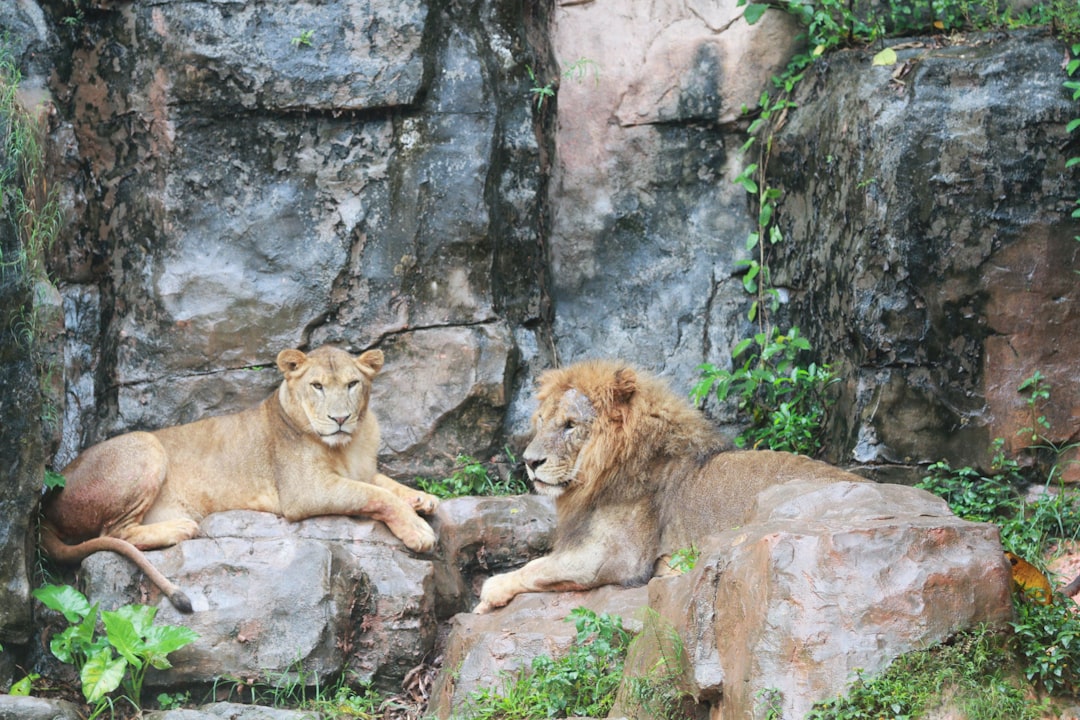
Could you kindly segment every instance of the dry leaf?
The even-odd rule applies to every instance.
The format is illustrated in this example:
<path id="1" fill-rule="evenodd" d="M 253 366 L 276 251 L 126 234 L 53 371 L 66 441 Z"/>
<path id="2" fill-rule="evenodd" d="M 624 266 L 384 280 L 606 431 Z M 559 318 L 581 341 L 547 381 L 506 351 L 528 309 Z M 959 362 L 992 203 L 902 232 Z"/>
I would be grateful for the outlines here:
<path id="1" fill-rule="evenodd" d="M 1052 597 L 1051 584 L 1045 575 L 1034 566 L 1023 559 L 1010 552 L 1004 552 L 1011 566 L 1012 577 L 1015 585 L 1028 597 L 1037 602 L 1044 605 L 1050 604 Z"/>

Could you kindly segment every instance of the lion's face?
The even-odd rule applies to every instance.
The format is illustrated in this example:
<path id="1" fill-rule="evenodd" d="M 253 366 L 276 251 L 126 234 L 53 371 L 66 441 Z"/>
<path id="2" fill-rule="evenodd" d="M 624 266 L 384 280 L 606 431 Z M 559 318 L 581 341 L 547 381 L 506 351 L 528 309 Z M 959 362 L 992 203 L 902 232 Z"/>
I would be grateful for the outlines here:
<path id="1" fill-rule="evenodd" d="M 367 411 L 372 379 L 383 366 L 383 353 L 378 350 L 372 350 L 355 357 L 340 349 L 325 346 L 308 354 L 292 349 L 282 351 L 278 356 L 277 363 L 285 378 L 280 390 L 280 401 L 293 422 L 303 430 L 317 436 L 322 442 L 332 447 L 348 444 Z"/>
<path id="2" fill-rule="evenodd" d="M 556 497 L 560 495 L 579 480 L 578 476 L 584 456 L 582 450 L 588 442 L 598 414 L 587 396 L 571 387 L 562 394 L 545 398 L 534 416 L 535 435 L 523 454 L 527 472 L 538 493 Z"/>

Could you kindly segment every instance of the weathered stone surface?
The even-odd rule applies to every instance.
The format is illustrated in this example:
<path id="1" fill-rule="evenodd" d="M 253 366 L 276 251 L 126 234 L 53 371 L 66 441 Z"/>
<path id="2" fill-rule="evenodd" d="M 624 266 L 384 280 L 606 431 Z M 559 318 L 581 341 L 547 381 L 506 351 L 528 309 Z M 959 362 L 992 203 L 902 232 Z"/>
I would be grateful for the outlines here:
<path id="1" fill-rule="evenodd" d="M 501 673 L 514 673 L 529 666 L 533 658 L 543 655 L 557 657 L 572 646 L 576 633 L 573 622 L 565 621 L 573 609 L 580 607 L 620 616 L 628 629 L 635 631 L 642 626 L 637 616 L 646 605 L 648 596 L 646 587 L 627 589 L 612 586 L 607 586 L 586 592 L 550 593 L 528 593 L 520 595 L 504 608 L 485 615 L 459 614 L 453 620 L 440 674 L 433 688 L 428 713 L 443 719 L 448 718 L 468 700 L 471 691 L 486 687 L 497 687 Z"/>
<path id="2" fill-rule="evenodd" d="M 25 247 L 14 192 L 23 190 L 19 157 L 8 154 L 14 130 L 11 117 L 0 114 L 0 175 L 6 179 L 0 186 L 0 368 L 0 465 L 3 480 L 0 484 L 0 512 L 6 520 L 0 524 L 0 644 L 26 642 L 33 632 L 29 600 L 29 569 L 33 556 L 33 521 L 36 511 L 45 459 L 42 435 L 42 395 L 33 345 L 35 341 L 34 279 L 27 269 L 25 259 L 34 249 Z M 29 12 L 30 8 L 12 8 L 6 5 L 0 12 L 0 29 L 8 22 L 27 32 L 8 50 L 11 61 L 24 68 L 23 56 L 42 49 L 46 32 L 38 27 L 40 12 Z M 19 112 L 29 112 L 34 106 L 23 107 L 16 103 Z M 19 119 L 24 126 L 35 115 Z"/>
<path id="3" fill-rule="evenodd" d="M 227 720 L 319 720 L 323 714 L 309 711 L 298 711 L 232 703 L 213 703 L 194 709 L 182 709 L 167 711 L 152 711 L 144 714 L 145 720 L 219 720 L 223 718 Z"/>
<path id="4" fill-rule="evenodd" d="M 4 694 L 0 696 L 0 720 L 79 720 L 83 717 L 78 707 L 68 701 L 46 699 L 42 698 L 13 696 Z"/>
<path id="5" fill-rule="evenodd" d="M 92 385 L 82 381 L 80 365 L 69 366 L 69 382 L 93 393 L 98 415 L 69 415 L 64 447 L 72 447 L 128 429 L 156 427 L 251 405 L 274 383 L 251 377 L 248 370 L 266 368 L 282 348 L 335 342 L 355 351 L 378 345 L 411 359 L 385 390 L 405 408 L 406 422 L 388 434 L 384 455 L 403 473 L 445 466 L 460 448 L 476 453 L 497 446 L 518 357 L 515 334 L 523 322 L 535 325 L 541 309 L 538 146 L 525 96 L 524 35 L 541 25 L 541 12 L 493 2 L 481 9 L 447 5 L 433 24 L 427 3 L 354 1 L 336 4 L 167 2 L 102 6 L 80 26 L 82 41 L 56 83 L 65 103 L 75 108 L 75 133 L 97 196 L 89 198 L 83 222 L 96 228 L 90 254 L 104 259 L 105 272 L 77 279 L 100 287 L 99 334 L 86 333 L 83 346 L 104 357 Z M 436 386 L 453 371 L 456 382 Z"/>
<path id="6" fill-rule="evenodd" d="M 447 618 L 456 613 L 471 610 L 479 590 L 470 584 L 496 572 L 504 572 L 549 551 L 555 525 L 554 501 L 534 494 L 510 497 L 466 497 L 443 501 L 433 517 L 432 524 L 438 535 L 441 562 L 435 565 L 435 584 L 437 613 L 440 618 Z"/>
<path id="7" fill-rule="evenodd" d="M 760 494 L 754 518 L 745 527 L 719 534 L 703 545 L 701 558 L 692 573 L 676 578 L 654 579 L 649 586 L 650 607 L 683 639 L 688 663 L 683 675 L 688 691 L 726 717 L 763 717 L 756 694 L 768 688 L 780 691 L 784 717 L 804 717 L 813 703 L 841 693 L 857 668 L 873 675 L 898 655 L 939 642 L 955 632 L 982 623 L 1001 624 L 1012 618 L 1011 580 L 994 525 L 965 522 L 952 515 L 942 501 L 927 492 L 899 485 L 795 483 L 770 489 Z"/>
<path id="8" fill-rule="evenodd" d="M 435 642 L 432 562 L 411 556 L 381 523 L 328 516 L 294 523 L 266 513 L 235 511 L 210 515 L 202 522 L 200 537 L 149 555 L 162 571 L 181 586 L 192 599 L 194 614 L 180 614 L 126 561 L 109 553 L 99 553 L 84 561 L 82 574 L 87 595 L 107 609 L 137 601 L 158 606 L 158 623 L 186 625 L 201 635 L 198 641 L 172 655 L 173 669 L 148 676 L 148 685 L 208 684 L 220 676 L 261 679 L 304 668 L 307 681 L 324 680 L 348 669 L 360 680 L 371 680 L 394 691 L 407 671 L 419 664 Z"/>
<path id="9" fill-rule="evenodd" d="M 552 31 L 552 46 L 564 69 L 580 57 L 588 61 L 581 76 L 564 77 L 559 87 L 552 193 L 551 273 L 555 337 L 562 362 L 598 355 L 622 357 L 671 378 L 675 386 L 689 390 L 701 361 L 725 363 L 742 329 L 747 300 L 734 270 L 750 228 L 745 192 L 731 182 L 741 169 L 741 132 L 734 125 L 743 104 L 753 106 L 772 75 L 783 67 L 794 46 L 795 29 L 784 13 L 769 13 L 755 26 L 746 25 L 734 0 L 717 3 L 653 3 L 642 0 L 619 0 L 599 3 L 560 2 Z"/>
<path id="10" fill-rule="evenodd" d="M 411 104 L 420 92 L 423 78 L 422 38 L 427 26 L 428 6 L 419 0 L 390 3 L 367 0 L 343 3 L 294 2 L 212 3 L 173 0 L 133 8 L 134 30 L 140 40 L 140 49 L 168 62 L 145 66 L 148 71 L 164 70 L 160 88 L 172 102 L 195 105 L 212 114 L 254 109 L 279 110 L 315 109 L 352 110 Z"/>
<path id="11" fill-rule="evenodd" d="M 901 84 L 893 81 L 894 68 L 869 66 L 869 52 L 841 52 L 807 76 L 769 166 L 774 180 L 785 192 L 779 215 L 785 238 L 773 277 L 793 290 L 788 316 L 806 332 L 822 358 L 835 363 L 843 382 L 833 430 L 834 460 L 879 466 L 921 464 L 946 458 L 955 465 L 987 466 L 991 439 L 1002 436 L 1011 449 L 1027 443 L 1015 431 L 1033 422 L 1017 386 L 1038 369 L 1052 386 L 1052 401 L 1043 408 L 1051 424 L 1050 439 L 1064 443 L 1080 434 L 1080 395 L 1074 359 L 1080 352 L 1080 289 L 1074 272 L 1080 265 L 1079 223 L 1070 218 L 1077 186 L 1065 168 L 1068 123 L 1076 107 L 1062 87 L 1065 44 L 1039 33 L 1022 33 L 1007 39 L 978 37 L 947 47 L 901 49 L 898 58 L 911 69 Z"/>

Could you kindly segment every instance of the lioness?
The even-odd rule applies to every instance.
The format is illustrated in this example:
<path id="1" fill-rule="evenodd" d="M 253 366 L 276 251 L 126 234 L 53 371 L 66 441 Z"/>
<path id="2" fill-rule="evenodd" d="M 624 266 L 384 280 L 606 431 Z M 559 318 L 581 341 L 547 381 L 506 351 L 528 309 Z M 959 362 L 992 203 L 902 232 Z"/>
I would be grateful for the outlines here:
<path id="1" fill-rule="evenodd" d="M 436 544 L 433 530 L 416 513 L 433 513 L 438 501 L 434 496 L 405 487 L 377 471 L 378 423 L 368 406 L 372 380 L 384 364 L 383 352 L 373 349 L 357 357 L 334 347 L 323 347 L 307 354 L 295 349 L 281 350 L 276 363 L 284 378 L 277 391 L 255 408 L 156 431 L 126 433 L 90 447 L 63 470 L 66 487 L 45 505 L 41 545 L 48 556 L 62 562 L 77 562 L 100 549 L 122 553 L 140 567 L 180 611 L 192 612 L 189 598 L 150 564 L 141 550 L 162 548 L 196 536 L 201 518 L 218 511 L 246 509 L 275 513 L 293 521 L 320 515 L 364 515 L 380 520 L 413 551 L 426 552 Z"/>
<path id="2" fill-rule="evenodd" d="M 522 456 L 537 492 L 556 498 L 557 522 L 552 554 L 534 560 L 515 571 L 493 576 L 484 583 L 475 612 L 483 613 L 506 604 L 520 592 L 582 590 L 606 584 L 639 585 L 668 570 L 666 559 L 676 550 L 693 546 L 708 535 L 743 524 L 759 491 L 769 486 L 795 480 L 862 481 L 860 477 L 821 462 L 792 454 L 769 451 L 730 451 L 730 445 L 700 412 L 655 378 L 615 361 L 588 361 L 542 374 L 537 395 L 540 404 L 533 418 L 535 435 Z"/>

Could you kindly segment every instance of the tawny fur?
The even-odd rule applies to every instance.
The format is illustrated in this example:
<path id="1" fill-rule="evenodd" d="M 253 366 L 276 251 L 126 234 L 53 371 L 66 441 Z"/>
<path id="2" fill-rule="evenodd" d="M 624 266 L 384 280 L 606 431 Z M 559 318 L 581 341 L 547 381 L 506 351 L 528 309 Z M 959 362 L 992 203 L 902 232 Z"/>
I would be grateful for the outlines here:
<path id="1" fill-rule="evenodd" d="M 277 364 L 284 377 L 277 391 L 255 408 L 152 432 L 135 432 L 121 435 L 88 448 L 64 470 L 65 488 L 45 505 L 42 538 L 44 553 L 61 562 L 74 563 L 99 550 L 116 551 L 134 561 L 180 610 L 191 612 L 190 599 L 151 565 L 141 550 L 164 548 L 197 535 L 199 521 L 212 512 L 241 509 L 271 512 L 293 521 L 320 515 L 357 515 L 381 520 L 411 549 L 423 552 L 434 548 L 435 534 L 417 512 L 431 513 L 438 503 L 434 497 L 399 484 L 377 471 L 378 422 L 368 407 L 372 380 L 383 366 L 383 352 L 374 350 L 355 357 L 342 350 L 325 346 L 308 354 L 292 349 L 279 352 Z"/>
<path id="2" fill-rule="evenodd" d="M 706 417 L 662 381 L 621 362 L 595 360 L 542 374 L 537 394 L 538 408 L 534 416 L 535 434 L 523 456 L 538 492 L 556 497 L 557 527 L 551 554 L 530 562 L 517 571 L 494 576 L 484 583 L 476 612 L 485 612 L 504 605 L 521 592 L 588 589 L 606 584 L 638 585 L 666 569 L 665 559 L 677 550 L 701 544 L 707 536 L 743 524 L 751 511 L 757 494 L 767 487 L 796 480 L 863 481 L 860 477 L 824 463 L 796 455 L 770 451 L 734 451 Z"/>

